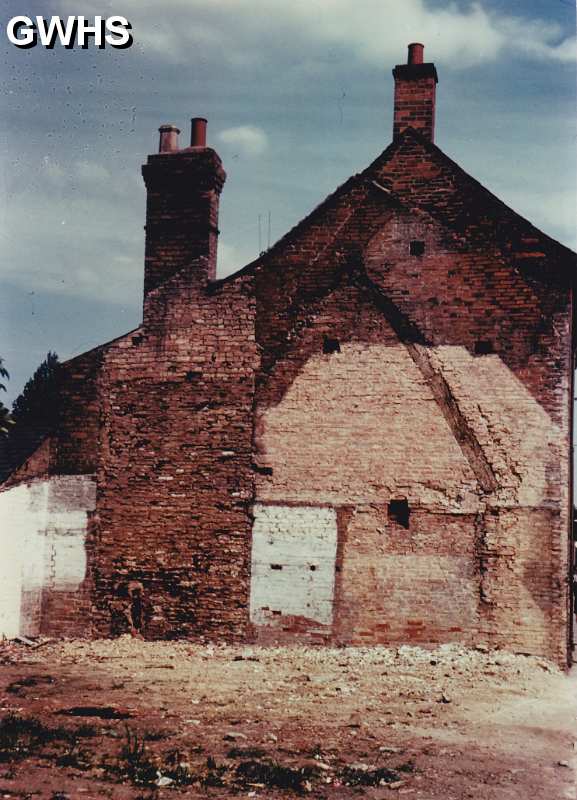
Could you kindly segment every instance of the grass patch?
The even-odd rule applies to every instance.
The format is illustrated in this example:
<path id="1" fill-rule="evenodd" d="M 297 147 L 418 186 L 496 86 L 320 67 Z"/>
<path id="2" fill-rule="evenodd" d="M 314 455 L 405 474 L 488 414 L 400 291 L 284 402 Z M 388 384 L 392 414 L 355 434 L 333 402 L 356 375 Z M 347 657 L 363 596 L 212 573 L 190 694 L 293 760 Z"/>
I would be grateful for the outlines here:
<path id="1" fill-rule="evenodd" d="M 236 770 L 236 775 L 246 783 L 257 783 L 269 788 L 275 788 L 294 791 L 303 794 L 307 789 L 307 782 L 318 774 L 313 768 L 307 767 L 299 769 L 283 766 L 273 761 L 257 761 L 251 760 L 239 764 Z"/>
<path id="2" fill-rule="evenodd" d="M 0 761 L 10 761 L 24 757 L 45 746 L 57 742 L 73 742 L 77 737 L 76 732 L 62 727 L 54 728 L 45 725 L 39 720 L 32 718 L 25 718 L 11 712 L 0 721 Z"/>
<path id="3" fill-rule="evenodd" d="M 56 765 L 69 768 L 72 768 L 83 771 L 91 769 L 94 765 L 89 754 L 84 750 L 80 749 L 76 742 L 73 742 L 68 745 L 63 753 L 55 758 Z"/>
<path id="4" fill-rule="evenodd" d="M 58 714 L 67 716 L 92 717 L 109 720 L 125 720 L 132 716 L 127 712 L 111 707 L 78 706 L 59 711 Z"/>
<path id="5" fill-rule="evenodd" d="M 157 765 L 148 757 L 143 739 L 140 738 L 138 734 L 126 726 L 125 731 L 125 740 L 121 749 L 119 759 L 119 771 L 127 777 L 136 785 L 150 786 L 154 786 L 157 778 Z"/>
<path id="6" fill-rule="evenodd" d="M 51 685 L 55 683 L 55 679 L 49 675 L 33 675 L 13 682 L 7 686 L 6 691 L 8 693 L 20 696 L 24 695 L 26 693 L 26 689 L 42 685 Z"/>
<path id="7" fill-rule="evenodd" d="M 380 768 L 372 770 L 366 770 L 349 767 L 345 767 L 340 774 L 340 776 L 344 783 L 349 786 L 380 786 L 399 781 L 400 777 L 396 771 L 386 768 Z"/>
<path id="8" fill-rule="evenodd" d="M 218 765 L 215 760 L 215 759 L 209 756 L 206 761 L 206 770 L 200 778 L 200 782 L 203 787 L 220 787 L 225 785 L 224 776 L 227 771 L 227 767 L 224 765 Z"/>

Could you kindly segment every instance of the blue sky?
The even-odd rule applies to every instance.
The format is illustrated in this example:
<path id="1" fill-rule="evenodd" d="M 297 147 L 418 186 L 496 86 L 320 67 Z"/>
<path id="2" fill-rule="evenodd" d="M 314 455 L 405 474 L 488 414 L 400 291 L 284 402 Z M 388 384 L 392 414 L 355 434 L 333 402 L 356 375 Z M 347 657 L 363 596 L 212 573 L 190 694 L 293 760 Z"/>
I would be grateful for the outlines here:
<path id="1" fill-rule="evenodd" d="M 365 167 L 390 142 L 392 125 L 392 66 L 405 61 L 408 42 L 424 41 L 426 60 L 435 61 L 439 75 L 436 143 L 470 173 L 548 234 L 575 249 L 577 153 L 575 7 L 570 0 L 483 0 L 477 3 L 434 0 L 190 0 L 42 0 L 4 0 L 2 28 L 13 15 L 123 14 L 132 22 L 135 45 L 127 50 L 17 49 L 2 36 L 0 207 L 0 351 L 11 374 L 4 402 L 12 400 L 50 348 L 65 359 L 132 329 L 141 319 L 145 196 L 139 166 L 157 149 L 159 124 L 170 122 L 179 125 L 186 145 L 191 115 L 207 116 L 209 142 L 221 154 L 228 176 L 221 202 L 220 275 L 239 269 L 259 253 L 258 216 L 262 217 L 262 243 L 266 244 L 267 216 L 271 214 L 272 241 L 276 240 L 349 175 Z"/>

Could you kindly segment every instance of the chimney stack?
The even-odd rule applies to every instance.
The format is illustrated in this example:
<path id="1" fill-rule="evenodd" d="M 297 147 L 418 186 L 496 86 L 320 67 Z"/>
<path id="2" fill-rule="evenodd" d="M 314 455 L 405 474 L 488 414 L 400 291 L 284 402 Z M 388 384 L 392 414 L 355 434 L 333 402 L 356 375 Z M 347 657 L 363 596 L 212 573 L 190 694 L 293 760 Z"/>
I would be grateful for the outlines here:
<path id="1" fill-rule="evenodd" d="M 226 175 L 218 154 L 206 144 L 206 119 L 192 118 L 191 147 L 178 149 L 178 128 L 171 125 L 161 125 L 159 153 L 149 156 L 142 170 L 147 193 L 144 294 L 146 303 L 146 296 L 179 272 L 184 280 L 195 281 L 202 285 L 216 278 L 219 200 Z"/>
<path id="2" fill-rule="evenodd" d="M 393 139 L 397 138 L 405 129 L 411 127 L 433 143 L 434 139 L 436 87 L 438 80 L 436 69 L 433 63 L 424 63 L 424 45 L 420 43 L 411 43 L 408 47 L 408 63 L 404 65 L 397 65 L 393 71 L 395 83 Z"/>

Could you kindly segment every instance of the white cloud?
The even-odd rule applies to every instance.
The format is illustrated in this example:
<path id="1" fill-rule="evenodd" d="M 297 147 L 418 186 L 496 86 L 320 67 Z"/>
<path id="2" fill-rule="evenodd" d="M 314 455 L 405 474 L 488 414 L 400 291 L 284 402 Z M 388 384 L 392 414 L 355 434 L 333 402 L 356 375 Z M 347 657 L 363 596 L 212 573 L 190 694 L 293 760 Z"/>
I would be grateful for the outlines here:
<path id="1" fill-rule="evenodd" d="M 144 193 L 144 187 L 141 176 L 134 171 L 115 175 L 101 163 L 87 160 L 72 160 L 68 162 L 61 162 L 49 156 L 44 156 L 41 161 L 41 167 L 39 174 L 41 186 L 36 188 L 42 191 L 50 187 L 59 189 L 63 192 L 70 192 L 75 188 L 89 194 L 94 194 L 106 192 L 109 197 L 133 197 Z"/>
<path id="2" fill-rule="evenodd" d="M 268 139 L 266 134 L 261 128 L 254 126 L 239 126 L 226 129 L 217 134 L 217 139 L 221 142 L 231 146 L 238 152 L 247 156 L 256 156 L 261 154 L 268 148 Z"/>
<path id="3" fill-rule="evenodd" d="M 542 20 L 501 14 L 487 9 L 481 2 L 471 2 L 463 8 L 449 1 L 444 8 L 431 7 L 427 0 L 332 0 L 293 0 L 287 2 L 269 0 L 163 0 L 161 19 L 157 8 L 138 0 L 124 0 L 122 13 L 132 22 L 135 45 L 169 61 L 190 61 L 191 48 L 201 48 L 205 54 L 211 49 L 218 58 L 240 66 L 273 57 L 296 57 L 312 42 L 327 48 L 333 46 L 346 48 L 360 60 L 379 65 L 398 62 L 408 41 L 422 41 L 427 44 L 430 57 L 440 64 L 464 67 L 495 60 L 502 55 L 516 53 L 538 59 L 577 61 L 577 48 L 574 37 L 563 39 L 559 26 Z M 67 13 L 102 14 L 101 3 L 94 0 L 60 0 L 60 7 Z"/>

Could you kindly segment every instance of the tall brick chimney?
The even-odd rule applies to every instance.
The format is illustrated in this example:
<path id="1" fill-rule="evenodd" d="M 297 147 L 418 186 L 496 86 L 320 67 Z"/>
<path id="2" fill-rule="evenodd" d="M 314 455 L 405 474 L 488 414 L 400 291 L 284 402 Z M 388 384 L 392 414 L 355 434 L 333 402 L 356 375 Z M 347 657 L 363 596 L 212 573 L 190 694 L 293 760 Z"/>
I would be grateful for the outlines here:
<path id="1" fill-rule="evenodd" d="M 423 63 L 423 56 L 424 46 L 419 43 L 413 43 L 408 45 L 408 63 L 404 65 L 398 65 L 392 70 L 395 81 L 394 116 L 393 139 L 409 127 L 415 129 L 429 140 L 434 141 L 435 108 L 436 86 L 438 79 L 436 69 L 433 63 Z"/>
<path id="2" fill-rule="evenodd" d="M 191 146 L 179 150 L 178 139 L 179 129 L 171 125 L 161 125 L 159 152 L 149 156 L 142 170 L 147 192 L 144 296 L 185 267 L 202 283 L 213 280 L 216 274 L 219 198 L 226 176 L 219 155 L 206 145 L 206 119 L 194 118 L 192 122 Z"/>

